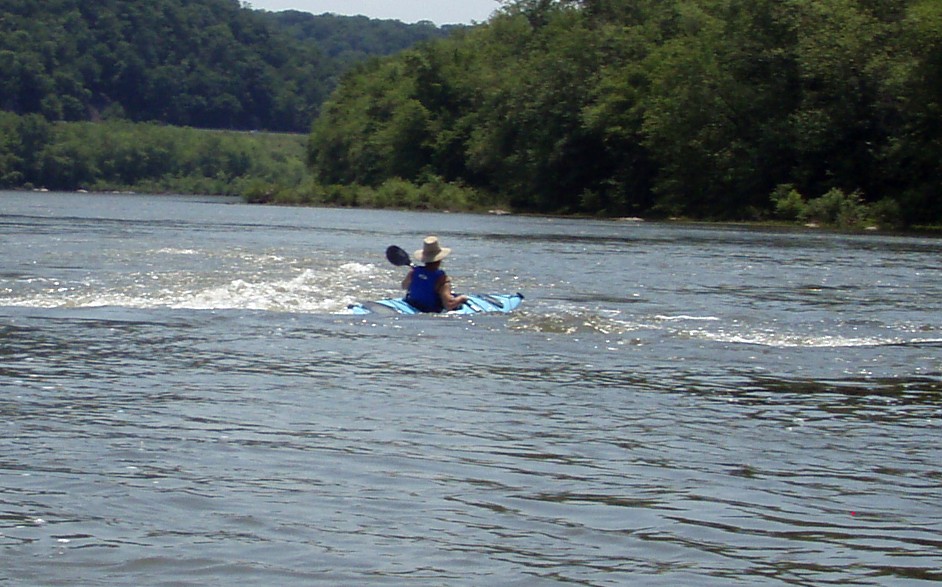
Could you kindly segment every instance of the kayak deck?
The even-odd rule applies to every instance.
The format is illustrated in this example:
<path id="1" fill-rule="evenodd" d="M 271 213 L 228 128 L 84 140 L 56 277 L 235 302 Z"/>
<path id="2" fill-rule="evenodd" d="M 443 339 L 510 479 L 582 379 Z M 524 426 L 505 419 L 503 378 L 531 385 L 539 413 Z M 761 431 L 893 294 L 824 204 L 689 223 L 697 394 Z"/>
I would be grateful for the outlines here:
<path id="1" fill-rule="evenodd" d="M 518 292 L 513 294 L 467 294 L 470 300 L 455 310 L 442 313 L 444 314 L 510 313 L 522 303 L 524 296 Z M 358 315 L 380 313 L 391 313 L 412 315 L 423 313 L 400 297 L 380 300 L 356 303 L 348 306 L 352 314 Z"/>

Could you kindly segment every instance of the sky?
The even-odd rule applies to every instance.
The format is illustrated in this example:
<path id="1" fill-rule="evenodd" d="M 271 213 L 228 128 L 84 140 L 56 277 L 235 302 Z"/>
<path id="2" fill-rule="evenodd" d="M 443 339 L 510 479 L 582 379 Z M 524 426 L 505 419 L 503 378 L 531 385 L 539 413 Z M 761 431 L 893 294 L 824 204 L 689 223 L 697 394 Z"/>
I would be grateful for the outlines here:
<path id="1" fill-rule="evenodd" d="M 351 16 L 360 15 L 378 19 L 392 19 L 410 23 L 427 20 L 439 25 L 452 24 L 469 24 L 473 21 L 484 22 L 501 4 L 496 0 L 246 0 L 253 8 L 273 11 L 292 10 L 305 11 L 315 14 L 332 13 Z"/>

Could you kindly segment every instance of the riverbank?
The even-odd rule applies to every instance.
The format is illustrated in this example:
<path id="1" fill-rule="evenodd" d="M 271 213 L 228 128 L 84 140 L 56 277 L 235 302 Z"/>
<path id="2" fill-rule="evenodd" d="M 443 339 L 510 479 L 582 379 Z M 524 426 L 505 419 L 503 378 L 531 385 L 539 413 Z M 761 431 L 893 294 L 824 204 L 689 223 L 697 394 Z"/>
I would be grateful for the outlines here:
<path id="1" fill-rule="evenodd" d="M 163 195 L 237 198 L 249 204 L 279 207 L 303 207 L 333 209 L 348 209 L 458 213 L 482 215 L 554 218 L 560 220 L 581 220 L 604 221 L 616 223 L 652 223 L 696 227 L 718 227 L 733 230 L 750 230 L 842 234 L 872 234 L 938 238 L 942 237 L 942 226 L 921 225 L 902 229 L 889 229 L 872 226 L 855 228 L 839 227 L 814 223 L 791 222 L 776 220 L 735 221 L 731 220 L 707 220 L 677 217 L 663 218 L 617 217 L 605 217 L 571 214 L 540 214 L 529 212 L 515 211 L 506 204 L 489 207 L 484 205 L 457 207 L 440 199 L 431 199 L 413 206 L 392 204 L 378 205 L 378 200 L 369 198 L 338 198 L 328 195 L 349 190 L 354 193 L 354 189 L 335 186 L 334 190 L 327 190 L 324 195 L 294 195 L 301 193 L 290 190 L 276 193 L 292 195 L 288 198 L 255 200 L 243 194 L 199 193 L 171 190 L 156 192 L 122 189 L 86 190 L 50 190 L 46 188 L 19 188 L 6 191 L 38 194 L 60 191 L 64 193 L 112 195 Z"/>
<path id="2" fill-rule="evenodd" d="M 55 191 L 128 192 L 239 196 L 249 203 L 286 205 L 486 213 L 490 211 L 578 217 L 609 218 L 605 210 L 590 216 L 569 214 L 576 209 L 537 210 L 531 205 L 522 205 L 519 197 L 485 191 L 430 174 L 413 181 L 393 177 L 377 185 L 322 185 L 316 182 L 307 166 L 308 135 L 295 134 L 209 130 L 122 121 L 91 123 L 51 123 L 38 116 L 18 116 L 0 111 L 0 189 L 45 189 Z M 787 185 L 772 196 L 774 210 L 749 210 L 742 213 L 746 223 L 784 223 L 791 227 L 813 224 L 828 228 L 855 231 L 875 227 L 882 231 L 938 234 L 942 227 L 921 225 L 903 226 L 904 212 L 890 201 L 864 203 L 858 194 L 833 190 L 820 197 L 807 199 Z M 683 221 L 699 222 L 716 220 L 698 218 Z"/>

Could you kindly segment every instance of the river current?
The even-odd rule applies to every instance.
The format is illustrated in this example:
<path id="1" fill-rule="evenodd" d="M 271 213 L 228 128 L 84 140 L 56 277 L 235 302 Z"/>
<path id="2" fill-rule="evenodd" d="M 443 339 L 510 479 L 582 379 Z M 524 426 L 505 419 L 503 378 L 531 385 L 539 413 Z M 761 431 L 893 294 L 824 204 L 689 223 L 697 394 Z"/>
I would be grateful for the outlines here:
<path id="1" fill-rule="evenodd" d="M 0 192 L 0 584 L 21 585 L 717 585 L 927 585 L 942 583 L 942 240 L 910 236 L 828 234 L 817 231 L 530 217 L 250 206 L 225 198 Z M 387 264 L 382 252 L 392 243 L 413 252 L 430 233 L 455 250 L 444 264 L 459 291 L 524 293 L 525 304 L 508 316 L 353 316 L 347 304 L 395 295 L 404 270 Z"/>

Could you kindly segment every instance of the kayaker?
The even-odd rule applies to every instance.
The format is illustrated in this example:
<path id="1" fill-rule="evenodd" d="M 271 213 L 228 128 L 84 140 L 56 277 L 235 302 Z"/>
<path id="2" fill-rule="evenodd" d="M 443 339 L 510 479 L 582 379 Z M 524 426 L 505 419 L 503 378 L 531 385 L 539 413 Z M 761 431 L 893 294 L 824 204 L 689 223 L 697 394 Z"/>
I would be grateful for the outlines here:
<path id="1" fill-rule="evenodd" d="M 406 301 L 421 311 L 433 313 L 457 309 L 469 299 L 466 295 L 453 295 L 451 280 L 441 268 L 441 261 L 451 253 L 451 248 L 441 247 L 437 236 L 429 236 L 424 239 L 422 249 L 416 251 L 414 255 L 423 265 L 413 267 L 402 282 L 402 288 L 407 290 Z"/>

